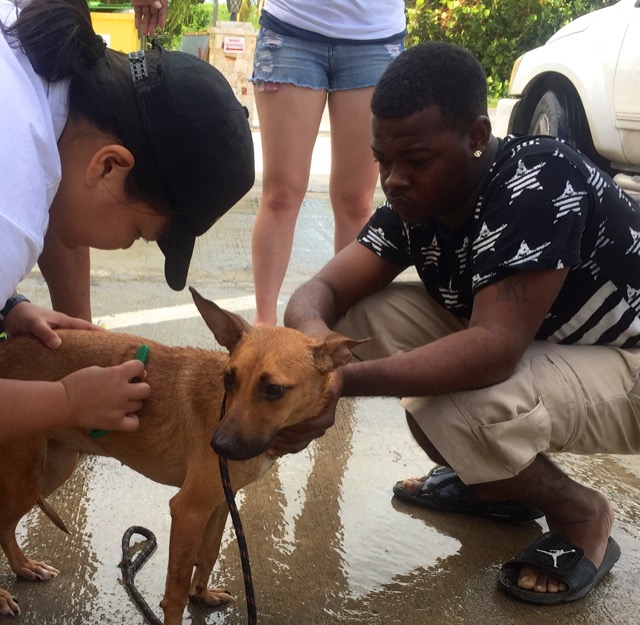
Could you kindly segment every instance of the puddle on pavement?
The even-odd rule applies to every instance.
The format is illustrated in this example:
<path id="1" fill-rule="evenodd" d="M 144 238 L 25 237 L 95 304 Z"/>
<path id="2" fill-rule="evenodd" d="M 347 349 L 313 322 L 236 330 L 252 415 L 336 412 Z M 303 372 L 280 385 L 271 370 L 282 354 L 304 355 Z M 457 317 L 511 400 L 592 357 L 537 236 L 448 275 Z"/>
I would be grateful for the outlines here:
<path id="1" fill-rule="evenodd" d="M 371 402 L 371 413 L 361 422 L 354 418 L 354 402 L 344 402 L 342 414 L 334 430 L 307 451 L 282 459 L 275 469 L 260 482 L 248 486 L 237 499 L 248 542 L 257 593 L 286 595 L 287 610 L 299 601 L 301 608 L 329 616 L 347 611 L 359 622 L 358 602 L 385 587 L 401 594 L 414 569 L 436 567 L 439 560 L 457 553 L 460 541 L 427 526 L 423 521 L 391 506 L 391 485 L 408 472 L 426 470 L 411 459 L 411 452 L 422 460 L 420 450 L 407 438 L 400 409 L 393 402 Z M 49 499 L 71 529 L 72 537 L 61 535 L 38 510 L 29 515 L 20 527 L 18 537 L 26 552 L 62 569 L 61 576 L 50 584 L 39 585 L 43 591 L 59 586 L 65 602 L 58 617 L 51 613 L 39 624 L 82 622 L 122 623 L 135 612 L 121 584 L 118 566 L 122 535 L 131 525 L 142 525 L 157 534 L 158 549 L 135 580 L 141 592 L 155 608 L 162 593 L 168 552 L 169 527 L 168 500 L 177 491 L 140 477 L 111 459 L 85 456 L 70 483 Z M 230 588 L 239 601 L 230 609 L 203 617 L 204 611 L 191 607 L 193 622 L 230 623 L 234 611 L 242 623 L 244 594 L 235 539 L 229 523 L 214 574 L 214 583 Z M 22 593 L 27 585 L 18 582 L 13 591 Z M 389 407 L 396 409 L 394 420 L 386 414 Z"/>
<path id="2" fill-rule="evenodd" d="M 249 547 L 260 625 L 421 624 L 434 620 L 456 624 L 480 622 L 523 623 L 528 610 L 496 593 L 495 580 L 500 564 L 538 536 L 545 524 L 532 523 L 519 527 L 432 513 L 392 500 L 392 483 L 405 476 L 422 474 L 430 467 L 407 431 L 402 410 L 394 400 L 345 400 L 336 426 L 307 451 L 283 458 L 268 476 L 246 488 L 237 499 Z M 25 613 L 21 625 L 138 624 L 143 620 L 120 582 L 121 539 L 126 529 L 136 524 L 155 532 L 159 548 L 136 576 L 137 587 L 156 613 L 164 587 L 170 524 L 168 500 L 177 490 L 151 482 L 110 459 L 87 457 L 66 487 L 50 499 L 72 531 L 70 538 L 57 531 L 40 512 L 33 512 L 20 527 L 18 538 L 32 557 L 42 559 L 61 569 L 61 576 L 47 584 L 14 583 L 4 561 L 0 566 L 0 584 L 20 597 Z M 627 467 L 604 456 L 590 460 L 564 455 L 558 461 L 577 478 L 607 492 L 620 510 L 617 527 L 629 571 L 639 564 L 638 481 L 634 463 Z M 238 600 L 228 608 L 210 611 L 197 606 L 188 606 L 183 623 L 233 625 L 246 622 L 245 594 L 237 546 L 229 523 L 212 581 L 229 589 Z M 577 619 L 571 608 L 556 608 L 553 619 L 538 615 L 536 624 L 622 622 L 627 621 L 604 620 L 596 602 Z M 632 591 L 633 583 L 621 575 L 604 588 L 610 603 Z"/>

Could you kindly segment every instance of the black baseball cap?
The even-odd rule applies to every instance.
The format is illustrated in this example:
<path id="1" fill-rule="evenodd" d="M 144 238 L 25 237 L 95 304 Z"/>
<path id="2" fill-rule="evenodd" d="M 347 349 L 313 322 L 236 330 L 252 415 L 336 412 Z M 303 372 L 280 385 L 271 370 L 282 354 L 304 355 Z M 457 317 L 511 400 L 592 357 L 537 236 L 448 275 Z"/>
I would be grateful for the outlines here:
<path id="1" fill-rule="evenodd" d="M 226 78 L 213 66 L 191 54 L 160 49 L 160 57 L 154 71 L 148 71 L 144 51 L 133 52 L 129 56 L 130 67 L 145 136 L 154 154 L 162 180 L 171 200 L 171 223 L 169 235 L 157 242 L 165 257 L 165 275 L 168 285 L 175 290 L 184 289 L 196 238 L 204 233 L 251 189 L 255 179 L 253 143 L 247 109 L 240 104 Z"/>

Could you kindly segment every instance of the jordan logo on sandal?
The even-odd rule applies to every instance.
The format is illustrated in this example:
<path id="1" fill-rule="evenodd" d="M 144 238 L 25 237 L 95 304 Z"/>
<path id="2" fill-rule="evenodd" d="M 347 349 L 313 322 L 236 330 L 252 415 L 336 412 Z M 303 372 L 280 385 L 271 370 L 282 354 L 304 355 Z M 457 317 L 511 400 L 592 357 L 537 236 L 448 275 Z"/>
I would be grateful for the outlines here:
<path id="1" fill-rule="evenodd" d="M 537 549 L 538 552 L 543 553 L 552 557 L 553 561 L 553 567 L 558 568 L 557 560 L 561 555 L 565 555 L 571 553 L 575 553 L 576 549 L 566 550 L 560 550 L 562 549 L 548 551 L 540 549 Z"/>

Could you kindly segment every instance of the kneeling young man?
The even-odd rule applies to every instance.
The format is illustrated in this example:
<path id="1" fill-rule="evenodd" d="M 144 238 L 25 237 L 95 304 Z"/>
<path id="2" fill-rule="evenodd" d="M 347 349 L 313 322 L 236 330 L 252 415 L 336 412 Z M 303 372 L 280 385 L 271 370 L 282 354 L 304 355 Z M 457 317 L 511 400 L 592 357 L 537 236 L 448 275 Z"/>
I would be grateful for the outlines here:
<path id="1" fill-rule="evenodd" d="M 299 450 L 332 424 L 339 396 L 401 396 L 412 433 L 438 467 L 429 477 L 396 484 L 395 495 L 430 507 L 516 521 L 545 515 L 551 531 L 502 568 L 501 581 L 507 591 L 525 601 L 556 604 L 584 597 L 615 564 L 621 551 L 610 535 L 614 517 L 612 504 L 601 494 L 570 479 L 544 456 L 544 452 L 601 453 L 638 453 L 640 446 L 636 376 L 640 366 L 640 247 L 640 208 L 586 157 L 560 141 L 547 137 L 493 137 L 487 111 L 486 76 L 476 59 L 466 50 L 436 41 L 409 49 L 391 64 L 376 88 L 372 102 L 372 146 L 386 199 L 357 238 L 291 297 L 284 323 L 316 336 L 334 330 L 354 338 L 374 337 L 354 350 L 357 360 L 335 374 L 332 405 L 303 429 L 282 434 L 276 448 L 282 452 Z M 416 269 L 422 283 L 392 282 L 410 265 Z"/>

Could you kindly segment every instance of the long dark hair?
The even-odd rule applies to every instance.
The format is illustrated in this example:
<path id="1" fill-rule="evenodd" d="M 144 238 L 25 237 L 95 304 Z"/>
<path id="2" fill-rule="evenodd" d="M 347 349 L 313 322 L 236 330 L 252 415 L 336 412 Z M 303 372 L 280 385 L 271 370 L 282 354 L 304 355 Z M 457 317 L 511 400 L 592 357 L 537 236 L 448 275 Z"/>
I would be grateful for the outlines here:
<path id="1" fill-rule="evenodd" d="M 151 149 L 145 137 L 137 104 L 127 55 L 107 48 L 102 38 L 95 33 L 91 21 L 87 0 L 31 0 L 24 7 L 15 22 L 10 26 L 0 25 L 7 39 L 23 49 L 35 71 L 47 81 L 55 82 L 70 78 L 69 115 L 85 119 L 131 151 L 135 159 L 135 165 L 128 177 L 125 186 L 126 193 L 132 199 L 145 201 L 158 212 L 169 212 L 170 200 Z M 148 50 L 146 54 L 148 66 L 153 67 L 158 57 L 158 50 Z"/>

